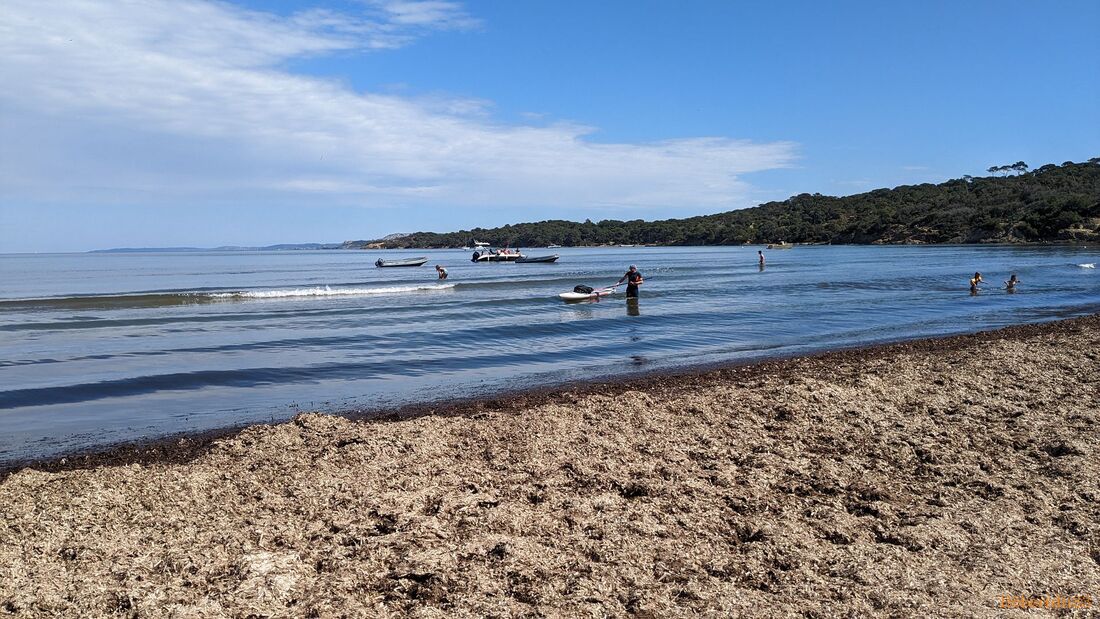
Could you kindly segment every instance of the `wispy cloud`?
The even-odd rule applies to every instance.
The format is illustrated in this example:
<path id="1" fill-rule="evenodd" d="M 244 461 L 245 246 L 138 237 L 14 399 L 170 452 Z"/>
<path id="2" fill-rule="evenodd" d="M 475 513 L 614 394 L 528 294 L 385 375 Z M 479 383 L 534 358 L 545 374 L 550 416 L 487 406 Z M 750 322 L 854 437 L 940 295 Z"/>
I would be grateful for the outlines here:
<path id="1" fill-rule="evenodd" d="M 300 204 L 537 206 L 676 207 L 707 208 L 748 205 L 748 188 L 739 175 L 788 166 L 796 157 L 796 145 L 788 142 L 758 143 L 721 137 L 703 137 L 634 144 L 599 144 L 586 138 L 594 129 L 570 123 L 519 125 L 493 121 L 491 102 L 470 99 L 422 98 L 354 91 L 345 84 L 289 71 L 287 61 L 310 56 L 399 47 L 432 30 L 476 28 L 479 24 L 456 3 L 437 1 L 371 1 L 361 16 L 313 9 L 287 18 L 202 0 L 73 0 L 44 3 L 34 0 L 6 0 L 0 28 L 0 119 L 0 201 L 7 204 L 44 202 L 185 204 L 197 200 L 232 202 L 276 200 Z"/>
<path id="2" fill-rule="evenodd" d="M 460 3 L 435 0 L 388 0 L 373 2 L 387 14 L 389 21 L 396 25 L 425 27 L 429 28 L 459 30 L 476 28 L 482 25 L 480 21 L 468 15 Z"/>

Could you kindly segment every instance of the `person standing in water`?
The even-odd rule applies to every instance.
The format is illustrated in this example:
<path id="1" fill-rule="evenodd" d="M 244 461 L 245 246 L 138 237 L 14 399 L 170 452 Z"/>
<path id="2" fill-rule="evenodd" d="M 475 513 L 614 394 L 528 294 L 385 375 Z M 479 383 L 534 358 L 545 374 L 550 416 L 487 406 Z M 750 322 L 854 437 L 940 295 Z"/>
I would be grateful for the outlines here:
<path id="1" fill-rule="evenodd" d="M 626 281 L 627 283 L 626 295 L 628 299 L 638 297 L 638 288 L 645 280 L 637 269 L 635 265 L 630 265 L 629 269 L 617 283 L 616 287 Z"/>
<path id="2" fill-rule="evenodd" d="M 765 266 L 765 257 L 762 252 L 761 250 L 758 250 L 759 261 L 759 266 L 762 270 Z"/>
<path id="3" fill-rule="evenodd" d="M 443 280 L 447 279 L 448 273 L 446 269 L 440 265 L 436 265 L 435 268 L 438 274 L 438 279 Z"/>
<path id="4" fill-rule="evenodd" d="M 1020 283 L 1015 273 L 1012 273 L 1009 280 L 1005 281 L 1005 289 L 1010 293 L 1014 293 L 1016 290 L 1016 285 Z"/>
<path id="5" fill-rule="evenodd" d="M 978 290 L 978 285 L 984 281 L 981 276 L 980 272 L 975 272 L 974 277 L 969 280 L 970 288 L 970 293 L 977 293 L 979 289 Z"/>

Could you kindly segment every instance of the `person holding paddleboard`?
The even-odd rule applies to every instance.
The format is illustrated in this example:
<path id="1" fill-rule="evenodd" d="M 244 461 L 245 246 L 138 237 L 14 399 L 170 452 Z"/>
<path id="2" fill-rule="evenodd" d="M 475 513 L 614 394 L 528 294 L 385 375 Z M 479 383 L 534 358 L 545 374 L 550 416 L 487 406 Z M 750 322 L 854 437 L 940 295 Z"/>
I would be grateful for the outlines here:
<path id="1" fill-rule="evenodd" d="M 638 297 L 638 288 L 645 280 L 637 269 L 635 265 L 630 265 L 629 269 L 619 281 L 614 285 L 618 286 L 625 281 L 627 284 L 626 295 L 628 299 Z"/>

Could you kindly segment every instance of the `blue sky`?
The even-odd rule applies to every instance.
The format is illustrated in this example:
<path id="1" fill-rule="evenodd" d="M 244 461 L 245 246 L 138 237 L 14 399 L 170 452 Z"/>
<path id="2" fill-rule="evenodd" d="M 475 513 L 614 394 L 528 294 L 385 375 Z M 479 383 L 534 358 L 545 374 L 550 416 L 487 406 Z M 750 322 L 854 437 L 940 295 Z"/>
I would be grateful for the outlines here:
<path id="1" fill-rule="evenodd" d="M 666 218 L 724 211 L 808 191 L 839 195 L 907 183 L 936 182 L 1019 160 L 1035 165 L 1100 156 L 1100 36 L 1100 2 L 562 2 L 467 2 L 400 0 L 229 3 L 200 0 L 6 0 L 0 42 L 0 252 L 69 251 L 119 246 L 246 245 L 373 238 L 397 231 L 446 230 L 554 218 Z"/>

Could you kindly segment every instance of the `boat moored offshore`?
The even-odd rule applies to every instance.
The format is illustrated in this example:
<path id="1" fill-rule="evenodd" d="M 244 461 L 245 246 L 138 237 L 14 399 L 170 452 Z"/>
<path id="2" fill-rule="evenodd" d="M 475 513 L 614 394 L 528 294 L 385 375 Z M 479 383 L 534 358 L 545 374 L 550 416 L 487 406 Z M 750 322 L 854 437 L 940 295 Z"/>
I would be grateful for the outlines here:
<path id="1" fill-rule="evenodd" d="M 559 259 L 559 254 L 552 254 L 554 255 L 536 256 L 522 256 L 517 259 L 515 263 L 552 263 Z"/>
<path id="2" fill-rule="evenodd" d="M 428 257 L 414 257 L 416 258 L 394 259 L 388 259 L 379 258 L 375 263 L 376 267 L 414 267 L 421 266 L 428 261 Z"/>
<path id="3" fill-rule="evenodd" d="M 517 250 L 484 248 L 473 252 L 471 262 L 513 262 L 526 257 Z"/>

